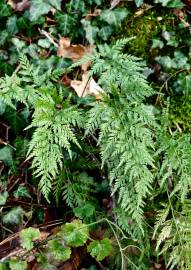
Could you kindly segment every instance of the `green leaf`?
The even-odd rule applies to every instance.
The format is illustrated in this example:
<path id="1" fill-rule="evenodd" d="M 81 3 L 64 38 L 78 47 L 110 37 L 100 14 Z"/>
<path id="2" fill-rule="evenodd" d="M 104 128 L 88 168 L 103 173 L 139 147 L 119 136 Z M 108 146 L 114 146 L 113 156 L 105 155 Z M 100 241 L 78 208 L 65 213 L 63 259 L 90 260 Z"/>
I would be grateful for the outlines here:
<path id="1" fill-rule="evenodd" d="M 162 49 L 164 46 L 164 42 L 159 39 L 152 39 L 152 44 L 151 48 L 154 49 L 154 48 L 158 48 Z"/>
<path id="2" fill-rule="evenodd" d="M 31 197 L 28 190 L 25 186 L 19 186 L 17 190 L 13 193 L 15 198 L 21 198 L 19 197 L 27 198 L 31 198 Z"/>
<path id="3" fill-rule="evenodd" d="M 9 263 L 10 269 L 13 270 L 23 270 L 27 269 L 27 262 L 25 261 L 23 261 L 15 259 L 11 259 Z"/>
<path id="4" fill-rule="evenodd" d="M 191 94 L 191 75 L 182 75 L 184 76 L 180 76 L 178 80 L 177 80 L 175 84 L 176 90 L 176 91 L 178 90 L 182 92 L 183 92 L 184 95 L 186 95 L 190 96 Z"/>
<path id="5" fill-rule="evenodd" d="M 125 8 L 117 8 L 113 10 L 108 9 L 104 10 L 100 15 L 100 19 L 106 22 L 111 25 L 120 26 L 122 21 L 126 18 L 129 13 L 129 11 Z"/>
<path id="6" fill-rule="evenodd" d="M 103 238 L 105 239 L 98 241 L 100 240 L 95 240 L 90 243 L 87 248 L 88 252 L 90 252 L 91 256 L 96 258 L 96 260 L 100 261 L 104 259 L 105 257 L 109 255 L 112 250 L 112 248 L 111 241 L 107 238 Z"/>
<path id="7" fill-rule="evenodd" d="M 184 5 L 182 1 L 180 0 L 155 0 L 155 3 L 161 3 L 163 7 L 164 6 L 171 8 L 182 8 Z"/>
<path id="8" fill-rule="evenodd" d="M 99 31 L 99 28 L 95 26 L 92 26 L 90 22 L 91 21 L 89 21 L 85 19 L 81 20 L 81 22 L 85 31 L 86 35 L 85 34 L 86 38 L 91 45 L 95 44 L 96 39 L 98 31 Z"/>
<path id="9" fill-rule="evenodd" d="M 163 66 L 168 69 L 172 68 L 173 64 L 173 63 L 172 59 L 168 56 L 160 56 L 155 58 L 157 62 Z"/>
<path id="10" fill-rule="evenodd" d="M 17 17 L 15 16 L 13 16 L 9 18 L 6 25 L 6 28 L 8 32 L 9 33 L 13 35 L 17 33 L 18 32 L 17 21 Z"/>
<path id="11" fill-rule="evenodd" d="M 31 250 L 34 246 L 34 245 L 33 241 L 39 238 L 40 237 L 40 233 L 39 229 L 34 228 L 30 227 L 26 229 L 24 229 L 22 230 L 19 235 L 20 236 L 21 246 L 27 250 Z"/>
<path id="12" fill-rule="evenodd" d="M 26 46 L 26 43 L 23 41 L 15 37 L 11 39 L 12 42 L 17 49 L 20 50 Z"/>
<path id="13" fill-rule="evenodd" d="M 56 260 L 62 261 L 66 261 L 70 258 L 71 254 L 71 248 L 69 247 L 64 247 L 58 240 L 54 239 L 48 242 L 48 246 L 53 256 Z"/>
<path id="14" fill-rule="evenodd" d="M 59 26 L 58 27 L 62 35 L 66 36 L 70 34 L 71 36 L 71 32 L 74 27 L 75 27 L 76 21 L 75 17 L 73 17 L 67 14 L 62 14 L 64 13 L 57 12 L 55 15 L 55 19 L 59 24 Z"/>
<path id="15" fill-rule="evenodd" d="M 172 8 L 183 8 L 184 7 L 184 3 L 180 0 L 171 0 L 171 2 L 170 0 L 167 6 L 167 7 Z"/>
<path id="16" fill-rule="evenodd" d="M 8 224 L 20 224 L 22 219 L 23 213 L 23 209 L 19 206 L 20 207 L 15 207 L 11 209 L 8 213 L 3 216 L 3 223 Z"/>
<path id="17" fill-rule="evenodd" d="M 112 26 L 105 26 L 101 28 L 98 33 L 99 36 L 102 40 L 107 41 L 108 38 L 110 37 L 114 30 L 113 30 Z"/>
<path id="18" fill-rule="evenodd" d="M 0 115 L 1 115 L 5 112 L 6 106 L 6 105 L 0 98 Z"/>
<path id="19" fill-rule="evenodd" d="M 3 17 L 7 17 L 11 15 L 11 9 L 9 5 L 6 5 L 8 4 L 4 1 L 1 1 L 0 4 L 0 17 L 2 18 Z"/>
<path id="20" fill-rule="evenodd" d="M 29 16 L 31 21 L 35 21 L 36 20 L 42 15 L 47 14 L 50 10 L 51 9 L 51 5 L 49 3 L 45 2 L 42 0 L 31 0 L 31 6 L 29 12 Z"/>
<path id="21" fill-rule="evenodd" d="M 9 192 L 5 191 L 1 193 L 0 194 L 0 206 L 5 205 L 6 202 L 8 198 L 8 193 Z"/>
<path id="22" fill-rule="evenodd" d="M 57 267 L 54 265 L 53 265 L 49 262 L 47 257 L 49 256 L 46 256 L 46 253 L 42 253 L 38 255 L 37 260 L 40 265 L 39 270 L 45 270 L 43 269 L 50 270 L 57 270 Z"/>
<path id="23" fill-rule="evenodd" d="M 141 0 L 134 0 L 137 7 L 140 7 L 143 3 L 145 1 Z"/>
<path id="24" fill-rule="evenodd" d="M 38 41 L 38 45 L 43 48 L 49 48 L 51 44 L 49 40 L 47 39 L 39 39 Z"/>
<path id="25" fill-rule="evenodd" d="M 70 11 L 73 10 L 84 13 L 85 11 L 85 1 L 83 0 L 71 0 L 68 6 L 68 10 Z"/>
<path id="26" fill-rule="evenodd" d="M 0 270 L 8 270 L 7 266 L 5 264 L 1 263 L 0 264 Z"/>
<path id="27" fill-rule="evenodd" d="M 81 220 L 75 220 L 71 223 L 66 223 L 66 224 L 62 226 L 60 233 L 61 237 L 63 237 L 65 242 L 69 245 L 73 247 L 83 246 L 86 242 L 89 236 L 89 231 L 87 226 L 83 224 Z"/>
<path id="28" fill-rule="evenodd" d="M 9 146 L 4 146 L 4 147 L 0 149 L 0 160 L 4 162 L 5 164 L 6 165 L 10 167 L 13 166 L 12 150 Z"/>
<path id="29" fill-rule="evenodd" d="M 49 0 L 49 4 L 53 7 L 58 10 L 61 10 L 61 0 Z"/>
<path id="30" fill-rule="evenodd" d="M 91 6 L 92 4 L 101 5 L 102 4 L 102 0 L 87 0 L 87 1 Z"/>
<path id="31" fill-rule="evenodd" d="M 74 212 L 75 216 L 81 219 L 85 218 L 90 217 L 95 213 L 95 208 L 92 204 L 88 203 L 84 205 L 79 207 L 74 208 Z"/>
<path id="32" fill-rule="evenodd" d="M 1 31 L 0 38 L 0 45 L 4 45 L 4 44 L 8 38 L 9 36 L 8 32 L 6 30 L 2 30 L 4 31 Z"/>

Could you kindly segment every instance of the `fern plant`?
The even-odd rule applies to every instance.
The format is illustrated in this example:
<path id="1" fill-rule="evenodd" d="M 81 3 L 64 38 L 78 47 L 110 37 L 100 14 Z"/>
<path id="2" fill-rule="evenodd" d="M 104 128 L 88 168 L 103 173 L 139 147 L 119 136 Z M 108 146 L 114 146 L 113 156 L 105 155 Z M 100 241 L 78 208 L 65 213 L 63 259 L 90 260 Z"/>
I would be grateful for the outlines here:
<path id="1" fill-rule="evenodd" d="M 130 55 L 124 54 L 121 51 L 128 40 L 124 39 L 117 42 L 114 46 L 110 47 L 106 45 L 98 47 L 98 52 L 91 56 L 92 68 L 89 74 L 99 76 L 98 84 L 103 88 L 104 92 L 102 100 L 94 103 L 88 113 L 86 129 L 85 135 L 91 134 L 99 129 L 99 135 L 98 144 L 101 148 L 102 167 L 107 164 L 112 192 L 112 194 L 116 194 L 119 208 L 126 212 L 128 216 L 142 228 L 143 210 L 145 203 L 145 199 L 152 190 L 153 173 L 152 171 L 155 167 L 153 162 L 153 158 L 155 146 L 153 132 L 157 127 L 157 125 L 153 111 L 153 107 L 146 104 L 146 99 L 152 95 L 153 91 L 146 81 L 142 73 L 144 66 L 140 59 Z"/>
<path id="2" fill-rule="evenodd" d="M 178 265 L 180 268 L 182 270 L 190 269 L 191 265 L 191 255 L 190 251 L 191 247 L 191 229 L 190 225 L 191 219 L 191 207 L 190 200 L 185 201 L 183 205 L 179 205 L 181 209 L 174 209 L 172 205 L 172 201 L 171 200 L 166 204 L 164 204 L 162 209 L 158 211 L 154 234 L 154 239 L 157 235 L 157 243 L 156 250 L 161 252 L 158 254 L 166 254 L 167 264 L 170 269 L 174 269 L 174 267 Z M 161 250 L 159 249 L 161 246 Z"/>
<path id="3" fill-rule="evenodd" d="M 49 70 L 43 73 L 40 68 L 35 69 L 28 61 L 25 56 L 21 56 L 20 65 L 12 76 L 6 76 L 0 80 L 0 97 L 3 102 L 13 107 L 22 102 L 33 111 L 31 124 L 27 127 L 34 131 L 28 149 L 28 159 L 32 159 L 32 167 L 35 177 L 39 179 L 39 183 L 41 190 L 47 199 L 52 189 L 58 203 L 61 194 L 72 209 L 90 201 L 95 189 L 95 184 L 87 174 L 81 172 L 80 167 L 84 167 L 84 160 L 88 160 L 88 151 L 93 147 L 85 143 L 91 139 L 98 142 L 102 164 L 102 172 L 109 177 L 111 193 L 114 201 L 114 218 L 123 229 L 134 239 L 138 240 L 143 249 L 141 257 L 145 256 L 143 233 L 147 234 L 148 229 L 144 222 L 144 214 L 147 199 L 156 200 L 152 188 L 153 182 L 161 194 L 165 194 L 165 190 L 171 193 L 170 198 L 180 197 L 179 203 L 182 210 L 190 191 L 191 150 L 190 145 L 190 135 L 181 133 L 177 130 L 170 130 L 168 117 L 168 109 L 163 109 L 162 118 L 155 114 L 155 108 L 148 102 L 154 92 L 145 79 L 143 73 L 144 65 L 141 60 L 135 57 L 121 52 L 129 39 L 124 39 L 111 46 L 106 45 L 98 46 L 98 50 L 73 65 L 69 70 L 85 61 L 91 61 L 92 66 L 89 72 L 91 76 L 98 79 L 98 84 L 104 89 L 100 101 L 94 101 L 83 106 L 76 105 L 76 100 L 73 100 L 67 89 L 56 82 L 63 70 Z M 169 206 L 166 206 L 162 220 L 157 227 L 161 232 L 161 243 L 165 239 L 163 227 L 168 229 L 169 233 L 167 237 L 174 240 L 175 245 L 175 252 L 181 237 L 174 239 L 170 236 L 174 230 L 176 221 L 169 218 Z M 86 166 L 99 166 L 94 156 Z M 187 258 L 172 260 L 176 263 L 189 264 Z M 182 238 L 187 232 L 187 227 L 184 226 Z M 182 215 L 179 208 L 176 215 Z M 184 241 L 185 245 L 189 244 L 189 239 Z M 85 139 L 81 137 L 85 129 Z M 165 250 L 168 254 L 170 245 Z M 75 165 L 71 161 L 75 159 Z"/>
<path id="4" fill-rule="evenodd" d="M 79 148 L 80 146 L 74 132 L 74 126 L 83 126 L 83 120 L 80 109 L 70 103 L 70 97 L 66 98 L 64 95 L 64 89 L 60 87 L 56 87 L 55 82 L 63 72 L 63 70 L 49 70 L 43 74 L 41 74 L 40 68 L 35 69 L 33 65 L 30 64 L 25 55 L 20 56 L 20 64 L 16 72 L 11 76 L 7 76 L 0 81 L 0 98 L 7 104 L 14 107 L 15 102 L 21 102 L 32 108 L 34 110 L 32 118 L 32 122 L 28 128 L 33 128 L 34 132 L 31 140 L 29 144 L 28 155 L 28 159 L 32 159 L 32 167 L 34 172 L 34 176 L 40 179 L 39 185 L 44 196 L 48 199 L 53 180 L 55 179 L 61 167 L 65 152 L 72 158 L 71 144 L 76 144 Z"/>

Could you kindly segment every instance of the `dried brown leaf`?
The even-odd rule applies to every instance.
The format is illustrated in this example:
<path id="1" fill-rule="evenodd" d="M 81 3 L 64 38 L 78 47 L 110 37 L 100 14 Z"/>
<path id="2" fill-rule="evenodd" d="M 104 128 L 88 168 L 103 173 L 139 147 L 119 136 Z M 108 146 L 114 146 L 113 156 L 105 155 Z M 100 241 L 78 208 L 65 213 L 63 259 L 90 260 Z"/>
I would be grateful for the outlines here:
<path id="1" fill-rule="evenodd" d="M 110 9 L 112 9 L 116 7 L 121 1 L 122 0 L 113 0 L 111 1 L 111 5 Z"/>
<path id="2" fill-rule="evenodd" d="M 19 2 L 17 1 L 12 0 L 8 0 L 8 4 L 15 10 L 13 11 L 23 11 L 27 10 L 30 6 L 30 1 L 28 0 L 23 0 Z"/>
<path id="3" fill-rule="evenodd" d="M 93 13 L 90 13 L 86 15 L 85 19 L 87 20 L 91 20 L 91 19 L 100 15 L 102 11 L 101 9 L 95 9 Z"/>
<path id="4" fill-rule="evenodd" d="M 96 83 L 94 79 L 89 77 L 88 73 L 87 72 L 82 75 L 82 81 L 78 80 L 72 80 L 71 82 L 71 86 L 75 91 L 79 97 L 84 97 L 88 95 L 92 95 L 96 97 L 97 100 L 101 99 L 101 95 L 103 92 L 102 88 Z"/>
<path id="5" fill-rule="evenodd" d="M 66 37 L 62 37 L 61 39 L 60 37 L 59 45 L 57 53 L 58 56 L 71 59 L 74 62 L 76 62 L 87 54 L 91 53 L 95 47 L 96 46 L 91 45 L 86 47 L 80 44 L 76 45 L 71 45 L 70 39 Z M 84 63 L 82 66 L 82 70 L 86 71 L 88 68 L 90 64 L 89 61 L 88 63 Z"/>

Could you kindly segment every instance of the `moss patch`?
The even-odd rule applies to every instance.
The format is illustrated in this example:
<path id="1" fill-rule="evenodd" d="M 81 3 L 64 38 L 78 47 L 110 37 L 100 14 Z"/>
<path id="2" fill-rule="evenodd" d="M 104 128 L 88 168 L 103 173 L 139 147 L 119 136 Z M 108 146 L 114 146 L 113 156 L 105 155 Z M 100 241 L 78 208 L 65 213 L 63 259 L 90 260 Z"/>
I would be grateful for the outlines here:
<path id="1" fill-rule="evenodd" d="M 171 98 L 169 112 L 169 117 L 173 127 L 177 128 L 178 127 L 184 132 L 191 132 L 191 96 L 179 96 L 181 97 L 176 96 Z"/>
<path id="2" fill-rule="evenodd" d="M 178 23 L 177 17 L 173 14 L 169 12 L 162 14 L 155 9 L 151 9 L 143 12 L 143 14 L 138 16 L 139 13 L 132 13 L 132 15 L 125 20 L 123 24 L 120 32 L 118 33 L 117 38 L 130 37 L 135 36 L 136 38 L 132 41 L 130 43 L 128 48 L 128 52 L 137 56 L 151 61 L 157 54 L 158 56 L 158 50 L 151 49 L 152 43 L 152 39 L 156 38 L 160 38 L 163 31 L 174 31 L 174 25 Z"/>

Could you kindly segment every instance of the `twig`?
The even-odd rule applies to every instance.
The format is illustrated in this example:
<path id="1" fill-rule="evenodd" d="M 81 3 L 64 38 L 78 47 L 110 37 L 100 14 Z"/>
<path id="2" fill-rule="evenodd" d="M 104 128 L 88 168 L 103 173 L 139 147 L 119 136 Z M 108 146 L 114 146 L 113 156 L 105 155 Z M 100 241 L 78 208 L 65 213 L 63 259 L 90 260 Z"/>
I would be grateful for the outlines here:
<path id="1" fill-rule="evenodd" d="M 50 34 L 44 30 L 42 29 L 43 30 L 39 29 L 39 31 L 42 35 L 46 36 L 47 39 L 57 48 L 60 46 L 54 41 L 54 37 L 50 36 L 52 35 Z"/>
<path id="2" fill-rule="evenodd" d="M 114 9 L 121 1 L 122 0 L 113 0 L 112 2 L 111 0 L 111 5 L 110 9 Z"/>

